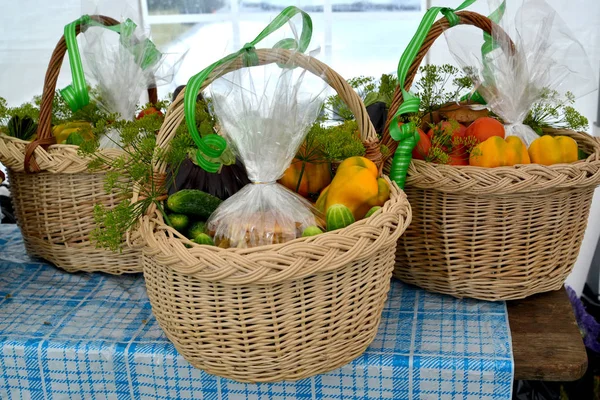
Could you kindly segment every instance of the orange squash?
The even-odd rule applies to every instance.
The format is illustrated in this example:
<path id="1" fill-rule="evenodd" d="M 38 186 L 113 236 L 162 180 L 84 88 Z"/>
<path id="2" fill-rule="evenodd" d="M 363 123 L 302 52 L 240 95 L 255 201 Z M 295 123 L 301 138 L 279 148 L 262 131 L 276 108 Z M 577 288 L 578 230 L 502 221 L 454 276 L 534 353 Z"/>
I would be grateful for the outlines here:
<path id="1" fill-rule="evenodd" d="M 318 195 L 322 189 L 331 184 L 331 170 L 330 163 L 326 162 L 312 163 L 295 158 L 282 177 L 280 178 L 279 183 L 302 196 L 307 197 L 314 194 Z M 301 170 L 304 165 L 304 171 Z"/>

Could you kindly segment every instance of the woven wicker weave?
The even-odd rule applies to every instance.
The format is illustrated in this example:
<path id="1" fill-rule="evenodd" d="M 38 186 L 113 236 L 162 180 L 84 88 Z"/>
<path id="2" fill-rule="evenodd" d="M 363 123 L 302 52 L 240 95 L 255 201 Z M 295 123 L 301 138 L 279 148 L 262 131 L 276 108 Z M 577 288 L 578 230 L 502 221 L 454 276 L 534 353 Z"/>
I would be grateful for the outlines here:
<path id="1" fill-rule="evenodd" d="M 157 320 L 178 351 L 193 365 L 210 373 L 245 382 L 269 382 L 300 379 L 340 367 L 360 355 L 374 338 L 390 284 L 397 238 L 404 232 L 411 219 L 410 207 L 403 192 L 392 184 L 391 198 L 379 212 L 344 229 L 281 244 L 244 249 L 225 249 L 194 244 L 163 223 L 159 213 L 148 215 L 142 219 L 139 233 L 145 242 L 143 262 L 148 294 Z M 322 77 L 335 89 L 355 114 L 365 141 L 374 141 L 376 136 L 365 109 L 358 96 L 339 75 L 320 62 L 307 56 L 297 56 L 297 64 Z M 183 118 L 183 93 L 171 106 L 159 135 L 159 142 L 166 147 Z M 289 51 L 256 50 L 260 64 L 289 61 Z M 225 70 L 211 76 L 209 82 L 221 74 L 241 67 L 241 62 L 234 62 Z M 156 173 L 165 173 L 165 165 L 159 165 Z"/>
<path id="2" fill-rule="evenodd" d="M 104 186 L 104 173 L 91 173 L 87 171 L 88 160 L 77 155 L 78 146 L 56 144 L 51 131 L 52 102 L 55 92 L 57 80 L 66 50 L 66 38 L 62 37 L 53 52 L 45 79 L 36 141 L 28 142 L 0 134 L 0 160 L 8 169 L 12 198 L 18 223 L 23 235 L 27 251 L 31 256 L 43 258 L 70 272 L 83 271 L 97 271 L 115 274 L 142 272 L 140 249 L 128 248 L 119 253 L 96 248 L 89 236 L 96 225 L 93 218 L 93 208 L 97 203 L 109 208 L 117 204 L 116 194 L 106 194 Z M 109 17 L 95 16 L 91 18 L 107 25 L 115 25 L 119 22 Z M 121 150 L 104 150 L 103 155 L 109 158 L 121 155 Z M 149 89 L 151 101 L 156 101 L 156 89 Z M 78 25 L 76 31 L 81 31 Z"/>
<path id="3" fill-rule="evenodd" d="M 590 155 L 588 159 L 571 164 L 544 166 L 534 164 L 490 169 L 467 166 L 460 167 L 435 164 L 414 159 L 409 168 L 405 189 L 413 211 L 413 222 L 399 241 L 394 275 L 404 281 L 426 289 L 459 297 L 469 297 L 486 300 L 506 300 L 523 298 L 537 293 L 560 289 L 575 263 L 586 227 L 594 189 L 600 182 L 600 145 L 596 139 L 583 132 L 547 130 L 546 134 L 572 136 L 584 151 Z M 421 61 L 435 40 L 449 25 L 443 18 L 435 23 L 411 68 L 405 88 L 409 89 Z M 459 12 L 461 23 L 474 25 L 489 32 L 492 24 L 487 18 L 471 12 Z M 402 102 L 402 95 L 397 87 L 390 111 L 383 142 L 394 151 L 396 145 L 389 136 L 389 125 L 392 117 Z"/>

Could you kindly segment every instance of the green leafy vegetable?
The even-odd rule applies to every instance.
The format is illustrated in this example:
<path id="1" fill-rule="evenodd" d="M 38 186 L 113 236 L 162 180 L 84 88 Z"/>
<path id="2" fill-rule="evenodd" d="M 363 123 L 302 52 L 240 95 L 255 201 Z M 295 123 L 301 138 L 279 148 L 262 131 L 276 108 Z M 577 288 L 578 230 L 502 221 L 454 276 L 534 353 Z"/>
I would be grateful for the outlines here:
<path id="1" fill-rule="evenodd" d="M 7 125 L 8 134 L 13 137 L 23 140 L 29 141 L 37 131 L 37 125 L 31 117 L 25 116 L 14 115 L 9 121 Z"/>
<path id="2" fill-rule="evenodd" d="M 96 207 L 94 215 L 97 226 L 91 234 L 98 247 L 108 248 L 114 251 L 122 248 L 124 236 L 147 211 L 150 206 L 154 205 L 162 215 L 168 225 L 173 226 L 163 204 L 164 197 L 181 164 L 195 146 L 184 123 L 179 126 L 167 150 L 157 148 L 156 135 L 162 125 L 163 119 L 159 114 L 149 114 L 139 119 L 131 121 L 118 120 L 112 116 L 98 120 L 94 129 L 95 137 L 98 137 L 108 129 L 115 129 L 119 132 L 122 155 L 114 159 L 106 158 L 99 149 L 97 140 L 84 142 L 79 149 L 80 155 L 92 158 L 88 168 L 95 170 L 106 170 L 105 188 L 107 192 L 116 191 L 123 199 L 112 211 L 101 206 Z M 198 122 L 201 134 L 215 133 L 215 121 L 208 111 L 207 102 L 199 101 L 197 105 Z M 153 166 L 157 163 L 167 163 L 171 172 L 168 180 L 160 180 L 155 176 Z M 139 200 L 134 203 L 130 202 L 134 187 L 139 188 Z M 168 107 L 168 101 L 162 101 L 158 106 L 163 109 Z"/>
<path id="3" fill-rule="evenodd" d="M 363 156 L 365 152 L 364 146 L 361 141 L 357 122 L 353 120 L 349 120 L 337 125 L 326 127 L 317 122 L 311 128 L 303 145 L 295 158 L 311 163 L 316 163 L 324 161 L 337 161 L 356 156 Z"/>

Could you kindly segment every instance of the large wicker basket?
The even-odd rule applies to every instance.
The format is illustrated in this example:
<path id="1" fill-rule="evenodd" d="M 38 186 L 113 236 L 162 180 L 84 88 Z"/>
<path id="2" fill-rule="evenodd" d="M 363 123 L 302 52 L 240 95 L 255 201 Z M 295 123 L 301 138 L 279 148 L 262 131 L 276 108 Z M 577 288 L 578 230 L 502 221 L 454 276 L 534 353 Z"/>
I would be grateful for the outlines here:
<path id="1" fill-rule="evenodd" d="M 412 207 L 413 222 L 399 241 L 394 275 L 405 282 L 433 291 L 452 295 L 487 300 L 506 300 L 523 298 L 537 293 L 556 290 L 562 287 L 576 260 L 587 224 L 590 205 L 595 188 L 600 182 L 600 146 L 598 140 L 587 134 L 570 131 L 547 130 L 548 134 L 570 136 L 578 142 L 580 148 L 591 156 L 577 163 L 546 166 L 533 164 L 489 169 L 476 167 L 442 165 L 413 160 L 408 171 L 405 190 Z M 434 24 L 410 69 L 404 89 L 409 90 L 421 61 L 435 40 L 449 25 L 447 19 L 441 19 Z M 493 23 L 487 18 L 472 12 L 457 12 L 461 24 L 474 25 L 490 33 Z M 389 137 L 389 125 L 394 114 L 402 103 L 402 94 L 397 87 L 390 110 L 383 141 L 393 152 L 398 144 Z M 388 159 L 385 170 L 390 166 Z"/>
<path id="2" fill-rule="evenodd" d="M 374 338 L 390 285 L 397 239 L 411 222 L 411 210 L 403 192 L 391 184 L 391 198 L 379 212 L 344 229 L 281 244 L 244 249 L 222 249 L 217 247 L 197 245 L 184 238 L 164 223 L 160 214 L 149 214 L 141 220 L 139 233 L 145 243 L 143 261 L 147 290 L 156 319 L 178 351 L 193 365 L 210 373 L 245 382 L 269 382 L 300 379 L 340 367 L 360 355 Z M 308 56 L 296 56 L 297 64 L 322 77 L 332 86 L 355 114 L 365 142 L 377 142 L 375 132 L 362 102 L 346 81 L 324 64 Z M 182 92 L 171 106 L 159 135 L 159 144 L 167 146 L 184 117 Z M 289 50 L 255 50 L 260 64 L 289 62 Z M 209 76 L 203 87 L 219 76 L 243 66 L 238 58 L 224 70 Z M 156 173 L 165 174 L 165 165 L 158 165 Z"/>
<path id="3" fill-rule="evenodd" d="M 90 233 L 96 226 L 93 215 L 94 205 L 101 204 L 108 208 L 114 207 L 121 200 L 116 193 L 106 193 L 104 173 L 92 173 L 87 170 L 88 160 L 77 155 L 78 146 L 56 144 L 51 129 L 52 103 L 60 70 L 67 47 L 64 35 L 59 41 L 51 57 L 45 79 L 36 141 L 29 142 L 0 134 L 0 161 L 7 167 L 11 189 L 11 195 L 18 224 L 22 232 L 27 252 L 30 256 L 42 258 L 69 272 L 84 271 L 97 271 L 115 274 L 141 272 L 141 250 L 127 247 L 120 253 L 98 248 L 90 241 Z M 119 21 L 103 16 L 94 16 L 93 19 L 106 25 L 116 25 Z M 121 150 L 105 150 L 103 155 L 109 158 L 121 155 Z M 156 89 L 149 89 L 150 99 L 156 103 Z M 81 32 L 78 24 L 76 32 Z"/>

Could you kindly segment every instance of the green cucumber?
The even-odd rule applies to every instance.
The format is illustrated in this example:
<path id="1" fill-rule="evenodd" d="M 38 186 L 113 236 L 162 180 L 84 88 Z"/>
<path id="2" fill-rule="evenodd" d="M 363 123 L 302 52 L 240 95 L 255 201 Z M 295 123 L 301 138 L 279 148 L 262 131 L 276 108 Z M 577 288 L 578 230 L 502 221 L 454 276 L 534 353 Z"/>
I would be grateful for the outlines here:
<path id="1" fill-rule="evenodd" d="M 380 206 L 376 206 L 374 207 L 373 207 L 366 213 L 364 217 L 365 219 L 371 216 L 377 211 L 382 208 Z"/>
<path id="2" fill-rule="evenodd" d="M 327 230 L 331 231 L 344 228 L 350 225 L 356 221 L 350 209 L 346 206 L 342 204 L 333 204 L 327 209 L 326 216 L 326 220 Z"/>
<path id="3" fill-rule="evenodd" d="M 206 223 L 201 221 L 197 221 L 192 224 L 188 230 L 188 237 L 192 240 L 199 236 L 201 234 L 206 234 Z"/>
<path id="4" fill-rule="evenodd" d="M 214 242 L 210 236 L 204 233 L 202 233 L 192 240 L 195 243 L 205 245 L 210 245 L 214 246 Z"/>
<path id="5" fill-rule="evenodd" d="M 172 227 L 179 231 L 179 232 L 183 232 L 185 231 L 189 224 L 189 218 L 187 215 L 181 214 L 169 214 L 168 217 L 171 223 Z"/>
<path id="6" fill-rule="evenodd" d="M 323 232 L 319 227 L 315 226 L 310 226 L 303 230 L 302 237 L 306 237 L 315 236 L 323 233 Z"/>
<path id="7" fill-rule="evenodd" d="M 167 200 L 167 206 L 172 212 L 197 217 L 204 220 L 208 219 L 210 216 L 222 202 L 220 199 L 207 193 L 198 190 L 190 189 L 184 189 L 169 196 Z"/>

